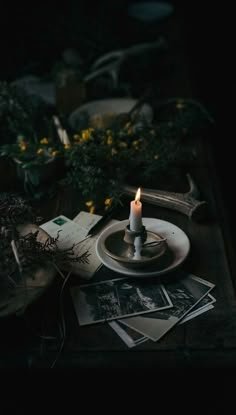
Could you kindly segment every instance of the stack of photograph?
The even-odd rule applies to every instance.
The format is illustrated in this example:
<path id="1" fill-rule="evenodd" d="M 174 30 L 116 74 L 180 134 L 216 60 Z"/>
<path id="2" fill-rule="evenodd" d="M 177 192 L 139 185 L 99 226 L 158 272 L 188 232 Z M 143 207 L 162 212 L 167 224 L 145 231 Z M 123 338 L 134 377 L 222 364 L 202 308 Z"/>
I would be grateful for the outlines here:
<path id="1" fill-rule="evenodd" d="M 214 307 L 215 298 L 210 293 L 215 285 L 197 276 L 178 271 L 169 282 L 162 283 L 159 279 L 124 278 L 113 278 L 103 281 L 84 284 L 79 287 L 71 287 L 71 293 L 76 313 L 80 326 L 88 325 L 107 322 L 120 337 L 128 347 L 134 347 L 146 341 L 151 340 L 155 342 L 159 340 L 177 324 L 182 324 Z M 114 276 L 112 271 L 106 269 L 104 275 Z M 100 268 L 99 273 L 104 272 L 104 267 Z"/>

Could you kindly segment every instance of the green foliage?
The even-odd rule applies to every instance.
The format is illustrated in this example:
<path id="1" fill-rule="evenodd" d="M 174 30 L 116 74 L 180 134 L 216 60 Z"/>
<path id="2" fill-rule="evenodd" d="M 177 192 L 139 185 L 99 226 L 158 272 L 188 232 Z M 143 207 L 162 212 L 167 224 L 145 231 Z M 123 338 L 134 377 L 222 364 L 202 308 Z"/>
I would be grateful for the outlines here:
<path id="1" fill-rule="evenodd" d="M 55 171 L 54 165 L 58 159 L 63 157 L 64 151 L 64 146 L 59 140 L 55 141 L 51 137 L 33 141 L 27 140 L 24 136 L 20 135 L 15 143 L 5 144 L 0 147 L 0 156 L 12 159 L 16 164 L 18 177 L 23 180 L 25 193 L 36 198 L 43 196 L 39 188 L 42 183 L 48 180 L 47 176 L 51 174 Z"/>
<path id="2" fill-rule="evenodd" d="M 44 104 L 32 97 L 30 97 L 19 87 L 4 81 L 0 81 L 0 144 L 9 143 L 14 143 L 18 135 L 22 134 L 29 137 L 33 140 L 41 131 L 45 129 L 46 121 Z"/>
<path id="3" fill-rule="evenodd" d="M 104 128 L 103 123 L 98 124 L 95 128 L 90 128 L 89 119 L 87 114 L 78 126 L 76 131 L 71 131 L 68 126 L 69 143 L 62 144 L 59 138 L 55 140 L 48 124 L 44 135 L 34 138 L 18 134 L 18 139 L 13 143 L 8 143 L 0 147 L 0 155 L 11 158 L 17 162 L 19 175 L 23 178 L 25 191 L 36 198 L 43 193 L 46 189 L 39 189 L 43 175 L 47 174 L 47 167 L 58 158 L 64 159 L 65 168 L 63 171 L 64 177 L 58 181 L 54 177 L 54 186 L 56 181 L 58 185 L 74 187 L 81 195 L 81 208 L 88 206 L 97 209 L 104 206 L 104 202 L 107 198 L 119 201 L 122 184 L 134 182 L 140 186 L 148 185 L 156 175 L 163 173 L 173 166 L 187 161 L 189 162 L 198 156 L 198 140 L 206 126 L 213 121 L 205 109 L 196 100 L 172 98 L 156 105 L 155 123 L 149 125 L 145 120 L 119 123 L 111 123 L 109 128 Z"/>
<path id="4" fill-rule="evenodd" d="M 15 227 L 20 224 L 24 223 L 35 222 L 37 219 L 32 209 L 22 197 L 16 194 L 12 193 L 2 192 L 4 193 L 0 193 L 0 225 L 4 227 Z"/>
<path id="5" fill-rule="evenodd" d="M 88 263 L 88 251 L 80 255 L 74 253 L 74 245 L 64 250 L 58 248 L 59 234 L 54 238 L 48 237 L 44 242 L 38 239 L 39 230 L 33 231 L 23 236 L 18 231 L 18 226 L 22 224 L 37 222 L 41 219 L 35 216 L 31 207 L 24 199 L 16 194 L 8 193 L 0 193 L 0 287 L 19 283 L 19 265 L 16 260 L 12 247 L 12 241 L 14 240 L 20 265 L 23 272 L 29 273 L 36 268 L 53 264 L 59 267 L 66 264 L 71 264 L 75 262 Z"/>
<path id="6" fill-rule="evenodd" d="M 57 142 L 50 137 L 49 138 L 45 137 L 40 139 L 37 139 L 33 141 L 24 137 L 23 135 L 18 135 L 16 142 L 8 144 L 5 144 L 0 147 L 0 156 L 5 156 L 17 161 L 23 169 L 30 169 L 37 166 L 42 166 L 53 161 L 57 157 L 62 156 L 64 151 L 64 147 L 62 143 L 58 140 Z"/>
<path id="7" fill-rule="evenodd" d="M 211 120 L 209 116 L 199 104 L 192 101 L 173 99 L 159 105 L 155 124 L 151 125 L 144 121 L 133 126 L 130 122 L 117 128 L 115 124 L 110 129 L 100 128 L 89 128 L 78 132 L 73 136 L 71 146 L 65 151 L 65 159 L 67 167 L 67 175 L 63 183 L 71 184 L 79 191 L 84 200 L 91 200 L 96 207 L 101 205 L 106 198 L 115 198 L 119 197 L 121 187 L 123 183 L 128 183 L 132 180 L 139 184 L 146 185 L 158 174 L 163 173 L 173 165 L 193 160 L 198 155 L 196 150 L 199 137 L 202 131 Z"/>

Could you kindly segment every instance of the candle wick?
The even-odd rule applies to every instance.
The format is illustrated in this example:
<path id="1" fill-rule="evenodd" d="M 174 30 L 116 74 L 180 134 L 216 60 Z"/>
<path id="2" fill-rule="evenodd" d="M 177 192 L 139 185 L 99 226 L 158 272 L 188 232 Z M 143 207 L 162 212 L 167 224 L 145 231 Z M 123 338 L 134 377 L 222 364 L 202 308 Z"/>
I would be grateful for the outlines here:
<path id="1" fill-rule="evenodd" d="M 136 201 L 135 199 L 135 204 L 137 205 L 139 201 L 138 198 Z"/>

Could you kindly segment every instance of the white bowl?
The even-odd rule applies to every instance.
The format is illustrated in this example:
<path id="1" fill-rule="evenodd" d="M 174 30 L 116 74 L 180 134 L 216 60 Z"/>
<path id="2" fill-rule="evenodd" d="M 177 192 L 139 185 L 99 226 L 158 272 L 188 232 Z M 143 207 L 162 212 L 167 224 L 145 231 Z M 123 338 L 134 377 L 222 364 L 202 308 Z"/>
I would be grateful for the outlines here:
<path id="1" fill-rule="evenodd" d="M 150 22 L 159 21 L 167 17 L 172 14 L 173 10 L 173 6 L 170 3 L 166 2 L 157 1 L 155 2 L 139 2 L 130 4 L 128 8 L 128 15 L 141 21 L 146 22 Z"/>
<path id="2" fill-rule="evenodd" d="M 163 261 L 161 260 L 149 265 L 147 269 L 143 268 L 131 268 L 118 261 L 113 259 L 111 256 L 107 255 L 104 249 L 104 244 L 108 236 L 113 232 L 124 230 L 129 223 L 129 220 L 120 221 L 107 227 L 99 236 L 96 243 L 96 252 L 99 259 L 106 267 L 125 276 L 140 277 L 153 277 L 163 275 L 172 271 L 179 267 L 188 256 L 190 249 L 190 240 L 183 230 L 171 223 L 160 219 L 143 217 L 142 220 L 147 232 L 149 231 L 156 233 L 166 240 L 168 246 L 167 255 L 163 257 Z"/>
<path id="3" fill-rule="evenodd" d="M 133 108 L 137 102 L 137 99 L 127 98 L 113 98 L 109 99 L 105 99 L 92 101 L 85 104 L 81 106 L 71 113 L 68 120 L 70 127 L 75 130 L 79 128 L 83 119 L 85 112 L 88 116 L 91 122 L 92 126 L 105 127 L 109 124 L 109 120 L 111 121 L 116 115 L 129 112 Z M 149 104 L 145 103 L 139 108 L 139 120 L 145 119 L 147 123 L 151 123 L 153 118 L 153 112 L 152 108 Z"/>

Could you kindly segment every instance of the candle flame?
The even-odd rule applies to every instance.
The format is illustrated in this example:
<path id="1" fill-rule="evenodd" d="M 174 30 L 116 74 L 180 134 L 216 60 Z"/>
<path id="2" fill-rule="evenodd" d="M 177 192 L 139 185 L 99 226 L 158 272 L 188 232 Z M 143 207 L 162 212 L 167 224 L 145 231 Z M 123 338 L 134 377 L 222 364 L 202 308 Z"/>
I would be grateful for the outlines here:
<path id="1" fill-rule="evenodd" d="M 141 191 L 139 187 L 136 193 L 135 199 L 135 203 L 138 203 L 140 200 L 141 195 Z"/>

